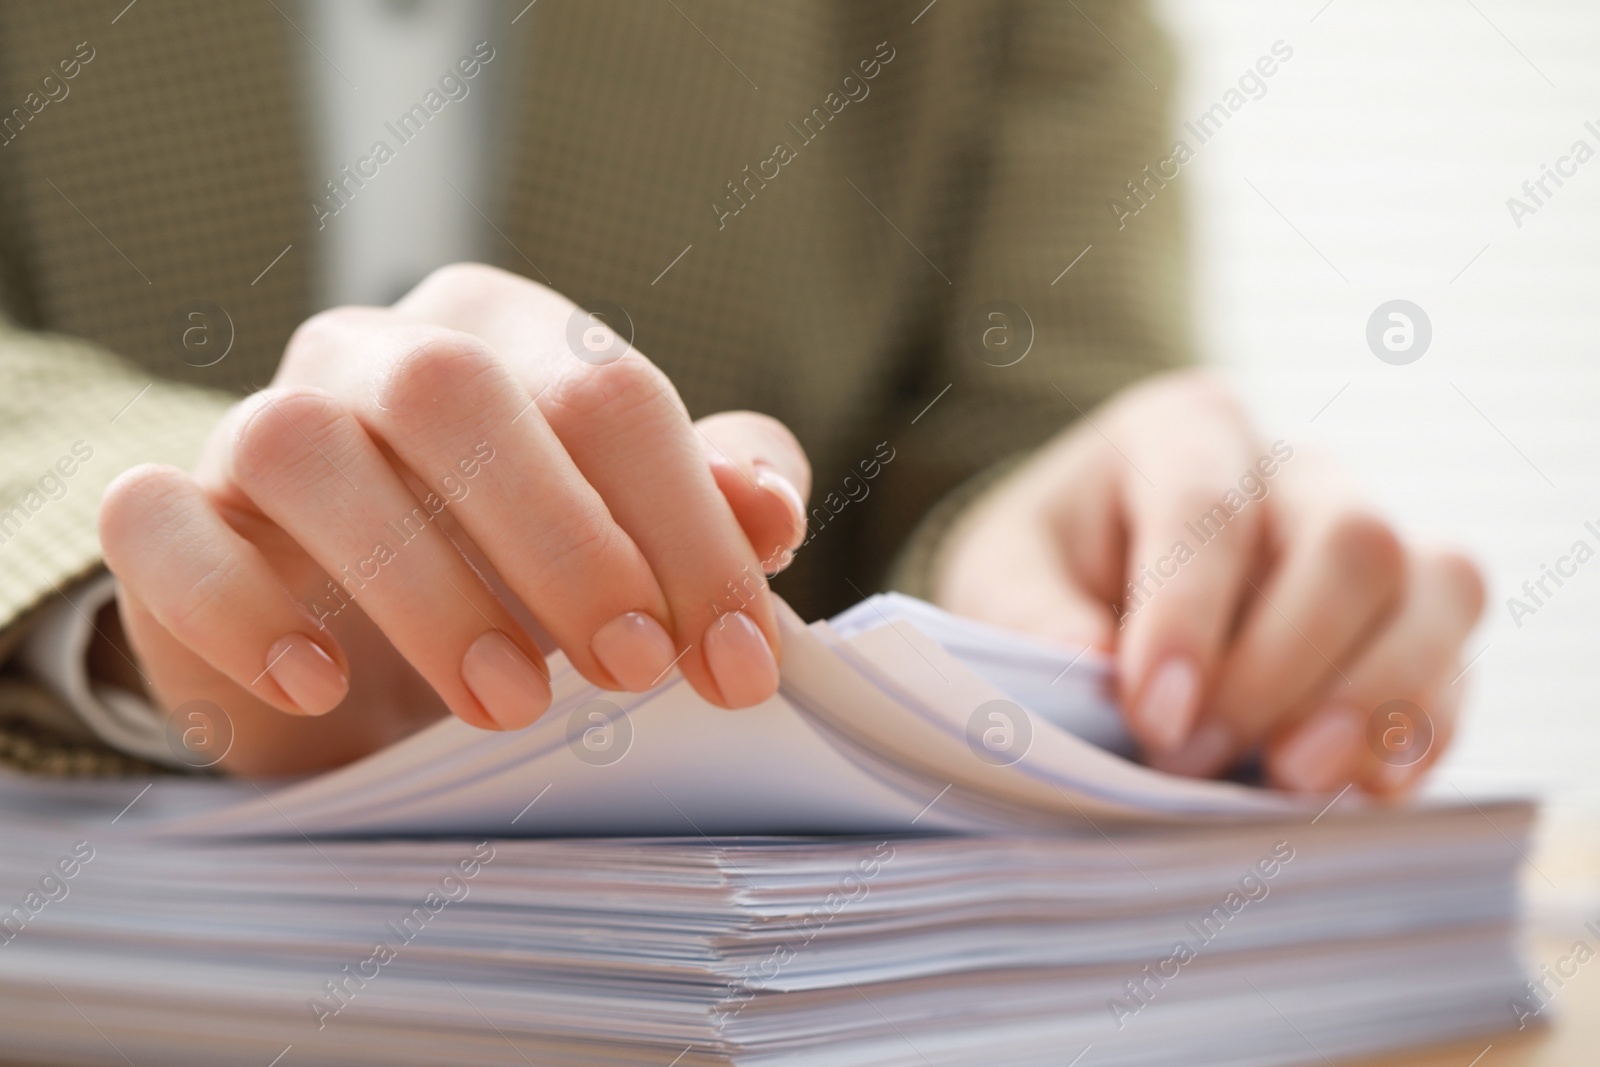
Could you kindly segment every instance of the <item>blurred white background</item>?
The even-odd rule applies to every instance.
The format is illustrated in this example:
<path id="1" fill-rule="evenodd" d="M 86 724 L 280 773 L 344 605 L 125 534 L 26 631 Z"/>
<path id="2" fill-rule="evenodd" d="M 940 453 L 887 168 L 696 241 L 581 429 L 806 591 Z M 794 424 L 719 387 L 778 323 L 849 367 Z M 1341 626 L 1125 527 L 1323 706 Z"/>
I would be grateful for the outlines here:
<path id="1" fill-rule="evenodd" d="M 1506 202 L 1581 139 L 1600 154 L 1600 82 L 1600 3 L 1583 0 L 1158 0 L 1184 64 L 1175 119 L 1195 121 L 1280 39 L 1294 49 L 1261 96 L 1236 112 L 1174 180 L 1188 202 L 1201 350 L 1245 392 L 1270 436 L 1325 445 L 1341 455 L 1409 532 L 1463 543 L 1484 563 L 1492 583 L 1487 617 L 1469 644 L 1467 727 L 1435 780 L 1442 787 L 1533 786 L 1545 793 L 1556 816 L 1600 815 L 1600 557 L 1588 563 L 1518 628 L 1505 602 L 1581 537 L 1599 552 L 1600 502 L 1600 157 L 1585 164 L 1517 227 Z M 1432 320 L 1432 346 L 1410 366 L 1386 365 L 1366 345 L 1366 323 L 1377 306 L 1396 297 L 1416 302 Z"/>

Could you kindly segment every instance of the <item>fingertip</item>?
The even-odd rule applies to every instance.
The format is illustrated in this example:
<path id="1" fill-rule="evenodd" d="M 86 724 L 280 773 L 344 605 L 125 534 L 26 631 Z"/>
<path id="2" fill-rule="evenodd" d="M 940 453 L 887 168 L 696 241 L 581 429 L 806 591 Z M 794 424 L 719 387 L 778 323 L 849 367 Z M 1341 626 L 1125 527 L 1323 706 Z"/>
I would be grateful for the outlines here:
<path id="1" fill-rule="evenodd" d="M 1165 773 L 1194 778 L 1215 777 L 1228 769 L 1237 751 L 1237 744 L 1232 732 L 1226 725 L 1215 719 L 1202 723 L 1182 745 L 1167 753 L 1155 753 L 1146 761 L 1154 768 Z"/>
<path id="2" fill-rule="evenodd" d="M 480 635 L 469 647 L 462 660 L 461 679 L 493 724 L 468 722 L 483 728 L 517 730 L 530 726 L 549 708 L 552 697 L 551 686 L 544 672 L 505 634 L 493 629 Z"/>
<path id="3" fill-rule="evenodd" d="M 733 709 L 750 707 L 764 702 L 776 694 L 780 681 L 778 661 L 773 648 L 763 630 L 743 611 L 724 613 L 708 627 L 704 639 L 704 656 L 708 670 L 719 691 L 724 706 Z"/>
<path id="4" fill-rule="evenodd" d="M 1273 784 L 1287 791 L 1310 794 L 1330 792 L 1349 782 L 1352 775 L 1358 772 L 1365 735 L 1365 717 L 1355 706 L 1335 704 L 1321 709 L 1291 729 L 1283 739 L 1271 747 L 1267 760 L 1267 773 Z"/>
<path id="5" fill-rule="evenodd" d="M 711 465 L 714 479 L 765 574 L 774 575 L 786 567 L 805 538 L 806 524 L 804 497 L 794 482 L 776 468 L 758 460 L 747 473 L 722 459 L 714 459 Z"/>
<path id="6" fill-rule="evenodd" d="M 1397 769 L 1384 767 L 1362 783 L 1362 791 L 1370 798 L 1385 807 L 1398 807 L 1408 802 L 1414 790 L 1415 783 L 1410 775 L 1401 775 Z"/>
<path id="7" fill-rule="evenodd" d="M 773 574 L 785 567 L 806 535 L 806 503 L 811 486 L 811 469 L 803 448 L 787 427 L 772 417 L 748 411 L 730 411 L 697 420 L 701 446 L 717 484 L 765 571 Z"/>
<path id="8" fill-rule="evenodd" d="M 1178 748 L 1189 736 L 1198 712 L 1201 693 L 1200 669 L 1192 657 L 1179 654 L 1163 659 L 1145 682 L 1132 709 L 1133 726 L 1142 743 L 1153 752 L 1168 753 Z"/>
<path id="9" fill-rule="evenodd" d="M 786 507 L 791 529 L 786 543 L 789 548 L 796 548 L 804 538 L 806 529 L 806 500 L 794 482 L 775 467 L 763 461 L 757 461 L 754 465 L 756 486 L 775 496 Z"/>
<path id="10" fill-rule="evenodd" d="M 263 674 L 270 677 L 292 704 L 295 711 L 306 716 L 321 716 L 331 711 L 343 701 L 349 690 L 348 674 L 337 658 L 308 636 L 298 633 L 291 633 L 279 639 L 269 648 Z"/>
<path id="11" fill-rule="evenodd" d="M 644 692 L 663 681 L 678 659 L 679 655 L 668 633 L 657 620 L 645 613 L 634 611 L 619 616 L 597 630 L 590 642 L 590 651 L 621 689 L 633 692 Z"/>
<path id="12" fill-rule="evenodd" d="M 170 513 L 173 501 L 200 494 L 198 487 L 186 472 L 168 465 L 146 463 L 128 469 L 115 476 L 103 492 L 97 515 L 97 533 L 109 567 L 114 573 L 123 566 L 123 546 L 148 536 L 152 516 Z"/>
<path id="13" fill-rule="evenodd" d="M 1404 804 L 1415 792 L 1425 775 L 1427 761 L 1420 760 L 1409 764 L 1393 764 L 1381 761 L 1366 777 L 1362 784 L 1363 791 L 1374 798 L 1389 804 Z"/>

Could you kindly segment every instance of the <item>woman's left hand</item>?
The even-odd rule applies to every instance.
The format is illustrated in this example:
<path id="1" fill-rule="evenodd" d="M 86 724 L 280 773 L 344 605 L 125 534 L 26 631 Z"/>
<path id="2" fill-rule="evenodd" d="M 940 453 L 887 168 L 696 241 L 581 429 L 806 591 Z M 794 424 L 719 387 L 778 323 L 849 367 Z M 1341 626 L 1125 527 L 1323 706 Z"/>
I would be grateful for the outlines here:
<path id="1" fill-rule="evenodd" d="M 952 611 L 1053 639 L 1112 651 L 1127 721 L 1151 765 L 1193 776 L 1221 775 L 1258 750 L 1271 783 L 1297 792 L 1332 792 L 1352 783 L 1377 796 L 1404 795 L 1451 741 L 1461 700 L 1461 648 L 1484 608 L 1485 588 L 1477 566 L 1456 551 L 1408 543 L 1362 502 L 1333 466 L 1304 447 L 1258 439 L 1234 398 L 1210 379 L 1191 371 L 1156 379 L 1121 394 L 1051 442 L 962 516 L 940 556 L 934 597 Z"/>

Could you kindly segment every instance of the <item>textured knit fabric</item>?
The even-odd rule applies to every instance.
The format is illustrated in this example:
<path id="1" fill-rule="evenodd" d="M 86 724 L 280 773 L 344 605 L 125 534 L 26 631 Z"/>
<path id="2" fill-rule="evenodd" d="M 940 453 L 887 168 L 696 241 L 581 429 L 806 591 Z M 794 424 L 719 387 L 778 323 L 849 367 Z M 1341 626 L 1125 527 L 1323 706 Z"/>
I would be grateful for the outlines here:
<path id="1" fill-rule="evenodd" d="M 1150 206 L 1120 225 L 1109 203 L 1167 151 L 1165 104 L 1172 63 L 1146 9 L 1132 0 L 945 0 L 941 2 L 544 0 L 502 6 L 489 42 L 516 73 L 497 195 L 478 205 L 495 233 L 497 262 L 592 306 L 603 300 L 625 309 L 637 345 L 672 377 L 694 415 L 744 407 L 774 414 L 794 429 L 814 462 L 813 537 L 775 587 L 808 617 L 836 609 L 877 586 L 891 557 L 941 496 L 999 459 L 1034 446 L 1127 382 L 1185 360 L 1174 190 L 1145 190 Z M 99 564 L 94 515 L 104 486 L 120 471 L 146 460 L 188 465 L 226 405 L 270 379 L 289 334 L 310 308 L 305 276 L 319 235 L 311 200 L 333 176 L 307 173 L 290 5 L 219 4 L 202 0 L 44 0 L 0 6 L 0 582 L 0 650 L 11 647 L 30 610 Z M 1024 310 L 1004 319 L 1028 355 L 1007 367 L 981 344 L 994 301 Z"/>

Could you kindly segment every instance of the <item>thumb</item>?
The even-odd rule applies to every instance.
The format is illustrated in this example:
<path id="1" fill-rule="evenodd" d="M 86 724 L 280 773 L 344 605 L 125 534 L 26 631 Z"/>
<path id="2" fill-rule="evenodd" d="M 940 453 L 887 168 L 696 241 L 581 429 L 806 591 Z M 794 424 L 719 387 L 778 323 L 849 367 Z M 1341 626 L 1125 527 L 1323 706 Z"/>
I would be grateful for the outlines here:
<path id="1" fill-rule="evenodd" d="M 755 412 L 734 411 L 715 414 L 698 420 L 699 441 L 716 482 L 767 574 L 775 574 L 787 566 L 806 535 L 805 507 L 811 485 L 811 468 L 802 447 L 791 432 L 778 420 Z"/>
<path id="2" fill-rule="evenodd" d="M 1040 503 L 1058 495 L 1051 486 L 1040 486 L 1024 476 L 992 490 L 957 521 L 941 549 L 934 579 L 936 599 L 950 611 L 1075 648 L 1090 647 L 1109 652 L 1116 646 L 1116 621 L 1105 594 L 1086 578 L 1095 572 L 1097 557 L 1111 550 L 1088 542 L 1113 540 L 1110 536 L 1090 536 L 1075 523 L 1061 523 Z M 1083 507 L 1083 513 L 1105 515 L 1108 508 Z"/>

